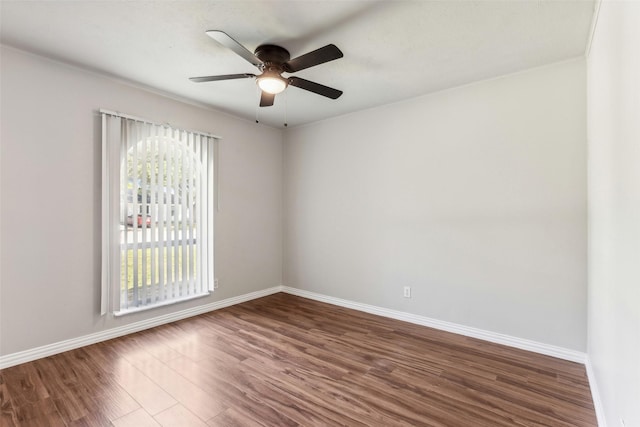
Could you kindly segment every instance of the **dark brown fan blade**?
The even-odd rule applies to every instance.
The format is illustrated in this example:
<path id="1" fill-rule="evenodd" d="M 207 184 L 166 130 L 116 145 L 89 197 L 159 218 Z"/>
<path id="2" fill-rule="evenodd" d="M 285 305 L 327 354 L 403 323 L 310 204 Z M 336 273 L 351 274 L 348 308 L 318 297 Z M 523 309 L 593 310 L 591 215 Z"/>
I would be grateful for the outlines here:
<path id="1" fill-rule="evenodd" d="M 262 64 L 262 61 L 258 58 L 251 52 L 223 31 L 215 30 L 210 30 L 205 33 L 212 38 L 220 44 L 226 47 L 234 52 L 241 57 L 255 66 L 258 67 Z"/>
<path id="2" fill-rule="evenodd" d="M 292 73 L 317 65 L 334 60 L 338 59 L 343 57 L 343 53 L 334 44 L 330 44 L 323 47 L 290 60 L 284 64 L 285 71 Z"/>
<path id="3" fill-rule="evenodd" d="M 260 107 L 272 106 L 274 104 L 275 94 L 271 94 L 267 92 L 263 91 L 261 93 L 260 103 Z"/>
<path id="4" fill-rule="evenodd" d="M 227 80 L 257 77 L 253 74 L 245 73 L 244 74 L 240 74 L 218 75 L 214 76 L 192 77 L 188 79 L 194 82 L 205 82 L 214 81 Z"/>
<path id="5" fill-rule="evenodd" d="M 344 93 L 342 91 L 329 87 L 307 80 L 297 77 L 293 76 L 288 79 L 289 84 L 296 87 L 313 92 L 320 95 L 333 99 L 336 99 Z"/>

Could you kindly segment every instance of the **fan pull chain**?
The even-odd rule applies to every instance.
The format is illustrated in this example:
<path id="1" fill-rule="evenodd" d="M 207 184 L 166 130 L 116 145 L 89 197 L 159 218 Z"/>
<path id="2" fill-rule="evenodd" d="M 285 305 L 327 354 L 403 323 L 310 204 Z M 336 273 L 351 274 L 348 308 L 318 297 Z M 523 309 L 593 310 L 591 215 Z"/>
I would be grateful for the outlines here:
<path id="1" fill-rule="evenodd" d="M 256 104 L 255 111 L 255 120 L 256 124 L 259 123 L 258 112 L 259 112 L 259 108 Z M 258 103 L 260 98 L 261 92 L 261 91 L 258 87 L 257 91 L 258 97 Z"/>
<path id="2" fill-rule="evenodd" d="M 287 93 L 285 90 L 284 96 L 285 100 L 284 113 L 284 127 L 287 127 L 288 125 L 287 115 L 288 109 L 288 98 Z"/>

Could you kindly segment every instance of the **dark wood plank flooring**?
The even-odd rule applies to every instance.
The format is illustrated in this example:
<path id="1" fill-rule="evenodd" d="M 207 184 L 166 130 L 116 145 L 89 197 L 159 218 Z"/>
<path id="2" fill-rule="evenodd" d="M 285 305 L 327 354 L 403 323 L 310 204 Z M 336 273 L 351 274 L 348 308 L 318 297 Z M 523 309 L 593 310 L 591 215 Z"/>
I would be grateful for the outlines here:
<path id="1" fill-rule="evenodd" d="M 288 295 L 277 294 L 193 318 L 6 369 L 0 371 L 1 426 L 13 426 L 298 426 L 597 426 L 584 366 L 574 363 Z"/>

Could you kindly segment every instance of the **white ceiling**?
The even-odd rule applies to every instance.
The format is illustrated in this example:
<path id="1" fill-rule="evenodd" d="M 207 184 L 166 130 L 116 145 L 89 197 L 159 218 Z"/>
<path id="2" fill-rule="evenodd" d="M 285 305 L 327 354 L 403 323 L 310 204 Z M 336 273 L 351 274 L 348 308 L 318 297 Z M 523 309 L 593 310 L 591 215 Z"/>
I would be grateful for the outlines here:
<path id="1" fill-rule="evenodd" d="M 594 0 L 408 1 L 189 1 L 15 1 L 1 0 L 1 35 L 2 43 L 94 70 L 253 120 L 258 113 L 261 122 L 281 127 L 286 119 L 291 127 L 549 63 L 583 55 L 587 44 L 594 6 Z M 252 52 L 259 44 L 270 43 L 283 46 L 295 57 L 330 43 L 337 45 L 344 52 L 344 58 L 295 73 L 300 77 L 342 90 L 345 94 L 336 101 L 293 87 L 278 95 L 274 107 L 258 108 L 258 91 L 253 79 L 200 83 L 189 82 L 188 77 L 219 74 L 256 73 L 257 69 L 207 36 L 205 30 L 222 29 Z"/>

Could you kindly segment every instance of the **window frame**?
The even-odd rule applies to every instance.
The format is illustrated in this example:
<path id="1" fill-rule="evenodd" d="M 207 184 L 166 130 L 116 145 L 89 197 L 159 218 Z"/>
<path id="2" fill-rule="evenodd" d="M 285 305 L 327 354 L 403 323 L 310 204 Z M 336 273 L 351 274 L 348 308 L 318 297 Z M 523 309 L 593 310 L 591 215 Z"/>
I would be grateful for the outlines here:
<path id="1" fill-rule="evenodd" d="M 214 213 L 218 210 L 217 167 L 219 137 L 205 132 L 190 131 L 156 123 L 146 119 L 101 109 L 102 123 L 102 230 L 101 315 L 109 314 L 119 316 L 165 306 L 189 300 L 208 296 L 215 289 L 214 258 Z M 146 217 L 143 222 L 142 233 L 149 232 L 171 237 L 163 239 L 149 237 L 148 245 L 158 244 L 158 252 L 163 254 L 167 241 L 176 241 L 179 231 L 182 244 L 181 258 L 185 252 L 184 239 L 190 240 L 186 244 L 193 257 L 189 259 L 194 265 L 187 265 L 182 257 L 181 278 L 191 277 L 192 287 L 175 281 L 158 284 L 147 281 L 146 274 L 144 281 L 134 278 L 134 288 L 149 290 L 167 287 L 171 292 L 162 291 L 163 300 L 157 294 L 151 295 L 150 301 L 134 300 L 132 306 L 122 304 L 123 292 L 129 302 L 129 279 L 122 276 L 122 259 L 129 256 L 127 221 L 129 211 L 128 190 L 121 186 L 122 179 L 131 179 L 126 174 L 128 149 L 139 150 L 139 144 L 144 141 L 144 149 L 152 145 L 150 134 L 129 136 L 122 129 L 127 126 L 137 126 L 142 125 L 155 128 L 155 147 L 176 141 L 171 150 L 180 150 L 180 156 L 188 155 L 192 167 L 188 170 L 193 174 L 196 169 L 202 177 L 187 177 L 196 181 L 198 185 L 207 185 L 196 197 L 200 202 L 199 206 L 192 202 L 191 195 L 182 197 L 177 205 L 191 216 L 189 229 L 183 224 L 187 221 L 180 217 L 181 229 L 175 228 L 168 232 L 166 221 L 163 229 L 147 228 Z M 200 215 L 201 223 L 194 227 L 195 206 L 202 208 Z M 153 196 L 150 203 L 147 199 L 141 201 L 141 209 L 153 208 Z M 137 237 L 137 214 L 133 211 L 132 228 Z M 151 188 L 154 178 L 137 183 L 137 185 Z M 146 255 L 146 247 L 141 246 L 143 257 L 152 258 L 165 255 Z M 162 192 L 177 190 L 163 185 Z M 169 132 L 159 136 L 159 126 Z M 175 203 L 172 195 L 169 205 L 173 209 Z M 132 206 L 139 205 L 134 194 Z M 156 200 L 156 210 L 160 210 L 160 203 Z M 184 135 L 190 138 L 185 146 Z M 160 185 L 156 185 L 154 192 L 159 192 Z M 143 198 L 149 196 L 143 188 Z M 155 157 L 160 151 L 151 151 Z M 174 222 L 173 214 L 171 220 L 164 218 L 168 222 Z M 162 210 L 168 206 L 163 201 Z M 200 233 L 197 240 L 194 233 Z M 181 163 L 182 173 L 185 163 Z M 145 272 L 148 266 L 143 263 Z"/>

